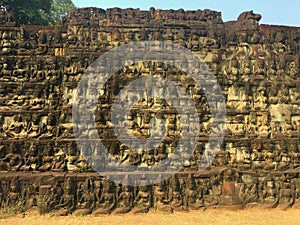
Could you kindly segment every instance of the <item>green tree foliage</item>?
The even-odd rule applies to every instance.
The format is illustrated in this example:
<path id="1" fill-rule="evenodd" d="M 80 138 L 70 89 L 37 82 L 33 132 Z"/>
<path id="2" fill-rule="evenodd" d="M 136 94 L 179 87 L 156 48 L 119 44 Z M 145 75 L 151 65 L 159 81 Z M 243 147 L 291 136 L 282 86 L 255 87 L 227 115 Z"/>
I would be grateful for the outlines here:
<path id="1" fill-rule="evenodd" d="M 9 9 L 7 10 L 13 11 L 17 22 L 21 24 L 27 24 L 44 25 L 48 25 L 51 19 L 50 15 L 51 11 L 51 8 L 52 0 L 5 0 L 3 1 L 4 5 Z"/>
<path id="2" fill-rule="evenodd" d="M 63 16 L 67 15 L 71 10 L 75 8 L 74 4 L 73 4 L 72 0 L 2 0 L 2 4 L 6 6 L 9 11 L 13 11 L 16 19 L 19 24 L 45 25 L 50 25 L 55 24 L 60 22 Z"/>
<path id="3" fill-rule="evenodd" d="M 51 12 L 52 20 L 54 23 L 58 23 L 61 21 L 62 17 L 66 16 L 67 14 L 75 8 L 75 6 L 72 1 L 73 0 L 54 0 L 52 1 L 52 5 Z"/>

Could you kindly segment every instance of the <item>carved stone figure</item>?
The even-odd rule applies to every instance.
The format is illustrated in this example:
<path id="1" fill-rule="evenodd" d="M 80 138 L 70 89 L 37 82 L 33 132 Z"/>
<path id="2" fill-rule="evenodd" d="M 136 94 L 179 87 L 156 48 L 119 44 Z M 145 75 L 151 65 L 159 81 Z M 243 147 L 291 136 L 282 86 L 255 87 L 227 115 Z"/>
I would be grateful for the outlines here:
<path id="1" fill-rule="evenodd" d="M 121 193 L 119 195 L 116 200 L 117 200 L 117 206 L 113 213 L 116 214 L 122 214 L 130 212 L 133 206 L 133 201 L 134 199 L 132 190 L 133 189 L 126 185 L 124 185 L 123 184 Z"/>
<path id="2" fill-rule="evenodd" d="M 25 153 L 24 157 L 24 161 L 22 166 L 20 169 L 20 170 L 25 171 L 37 171 L 40 165 L 40 160 L 38 152 L 38 148 L 36 144 L 37 143 L 32 142 L 30 145 L 28 152 Z"/>
<path id="3" fill-rule="evenodd" d="M 12 122 L 9 125 L 5 131 L 6 135 L 11 138 L 17 139 L 21 138 L 25 138 L 27 135 L 26 128 L 24 122 L 23 123 L 21 115 L 15 115 Z"/>
<path id="4" fill-rule="evenodd" d="M 92 180 L 88 179 L 86 179 L 86 180 L 83 184 L 82 182 L 78 188 L 77 186 L 76 197 L 77 202 L 76 209 L 73 213 L 75 215 L 81 215 L 81 216 L 90 214 L 92 212 L 94 204 L 94 198 L 93 185 Z"/>
<path id="5" fill-rule="evenodd" d="M 103 214 L 110 214 L 114 209 L 116 205 L 116 198 L 114 190 L 115 185 L 109 180 L 106 180 L 105 182 L 104 180 L 103 191 L 100 198 L 97 203 L 96 201 L 95 210 L 93 211 L 93 215 L 97 216 Z"/>
<path id="6" fill-rule="evenodd" d="M 147 213 L 149 210 L 151 206 L 151 198 L 150 191 L 148 186 L 140 186 L 137 194 L 134 200 L 134 207 L 132 211 L 134 213 Z M 141 181 L 141 184 L 145 183 L 145 181 Z"/>
<path id="7" fill-rule="evenodd" d="M 74 211 L 75 203 L 75 190 L 74 185 L 70 178 L 65 182 L 63 190 L 63 194 L 59 202 L 55 207 L 56 211 L 54 211 L 54 214 L 58 216 L 66 216 L 70 214 Z"/>
<path id="8" fill-rule="evenodd" d="M 155 210 L 164 212 L 168 213 L 172 213 L 173 211 L 167 196 L 166 189 L 166 184 L 164 181 L 160 181 L 155 187 L 154 185 L 154 192 L 153 196 L 154 200 L 154 206 Z"/>
<path id="9" fill-rule="evenodd" d="M 238 22 L 241 26 L 245 26 L 249 29 L 257 29 L 258 25 L 258 23 L 262 17 L 260 14 L 256 14 L 252 12 L 254 11 L 248 11 L 240 14 L 237 20 L 237 24 Z"/>
<path id="10" fill-rule="evenodd" d="M 189 175 L 187 179 L 187 208 L 192 210 L 196 210 L 201 209 L 199 208 L 205 209 L 204 203 L 203 199 L 204 200 L 201 195 L 198 191 L 196 187 L 193 175 Z"/>
<path id="11" fill-rule="evenodd" d="M 262 204 L 264 207 L 265 208 L 273 208 L 277 207 L 278 201 L 279 200 L 278 193 L 276 189 L 274 181 L 271 179 L 267 179 L 264 183 L 263 197 Z"/>

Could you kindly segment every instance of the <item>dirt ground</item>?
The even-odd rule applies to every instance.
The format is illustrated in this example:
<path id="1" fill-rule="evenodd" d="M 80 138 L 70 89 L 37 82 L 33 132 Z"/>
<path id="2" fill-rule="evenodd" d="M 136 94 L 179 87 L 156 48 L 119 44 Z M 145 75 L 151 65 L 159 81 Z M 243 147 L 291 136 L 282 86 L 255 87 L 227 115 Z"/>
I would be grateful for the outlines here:
<path id="1" fill-rule="evenodd" d="M 116 225 L 153 225 L 158 225 L 162 224 L 167 225 L 214 224 L 223 225 L 236 224 L 251 225 L 249 224 L 270 225 L 288 225 L 286 224 L 300 225 L 300 210 L 293 209 L 285 211 L 276 210 L 267 210 L 251 209 L 234 211 L 223 209 L 210 209 L 205 211 L 193 211 L 186 213 L 179 213 L 167 214 L 156 212 L 150 212 L 147 214 L 141 214 L 135 215 L 131 214 L 121 215 L 112 215 L 97 217 L 91 216 L 79 217 L 75 216 L 61 217 L 52 217 L 49 215 L 40 216 L 35 212 L 27 213 L 24 218 L 19 215 L 12 218 L 0 219 L 0 224 L 3 225 Z"/>

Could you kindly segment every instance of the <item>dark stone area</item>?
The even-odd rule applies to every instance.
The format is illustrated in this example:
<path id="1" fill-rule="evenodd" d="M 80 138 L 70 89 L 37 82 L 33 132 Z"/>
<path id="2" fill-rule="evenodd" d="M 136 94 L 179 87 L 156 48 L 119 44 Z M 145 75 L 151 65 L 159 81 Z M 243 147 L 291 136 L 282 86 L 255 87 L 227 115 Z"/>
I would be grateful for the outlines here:
<path id="1" fill-rule="evenodd" d="M 96 215 L 114 213 L 145 213 L 152 208 L 165 212 L 194 210 L 217 206 L 278 208 L 300 207 L 300 81 L 299 70 L 300 28 L 258 24 L 261 16 L 252 12 L 243 12 L 236 21 L 223 22 L 219 12 L 208 10 L 187 11 L 181 10 L 160 10 L 152 8 L 148 11 L 115 8 L 104 10 L 96 8 L 81 8 L 73 11 L 59 26 L 51 27 L 17 25 L 11 13 L 0 10 L 0 207 L 19 206 L 24 210 L 36 207 L 43 213 L 53 213 L 57 215 L 75 214 L 79 215 L 92 214 Z M 140 155 L 123 145 L 116 139 L 109 124 L 108 111 L 117 93 L 132 79 L 154 74 L 169 77 L 184 88 L 198 107 L 201 123 L 198 144 L 192 156 L 187 158 L 183 169 L 167 180 L 151 186 L 143 186 L 143 179 L 133 187 L 114 183 L 94 171 L 85 160 L 77 147 L 73 130 L 72 111 L 73 97 L 79 81 L 86 69 L 105 52 L 130 41 L 163 40 L 184 46 L 201 57 L 217 78 L 226 99 L 227 113 L 225 139 L 216 158 L 210 160 L 210 147 L 208 141 L 211 120 L 209 108 L 204 94 L 187 75 L 177 69 L 158 62 L 143 62 L 125 67 L 107 82 L 105 90 L 99 95 L 99 113 L 94 116 L 99 136 L 111 154 L 123 162 L 146 168 L 157 164 L 172 153 L 179 133 L 178 114 L 173 108 L 159 99 L 150 99 L 146 102 L 138 102 L 132 111 L 131 128 L 136 136 L 143 138 L 148 136 L 150 119 L 156 116 L 157 105 L 164 112 L 159 115 L 168 123 L 168 135 L 161 145 Z M 211 166 L 203 171 L 198 171 L 202 159 L 212 161 Z M 83 150 L 93 153 L 96 148 L 92 142 L 90 148 Z M 135 173 L 130 173 L 123 179 L 134 179 Z M 108 167 L 110 162 L 99 162 Z"/>

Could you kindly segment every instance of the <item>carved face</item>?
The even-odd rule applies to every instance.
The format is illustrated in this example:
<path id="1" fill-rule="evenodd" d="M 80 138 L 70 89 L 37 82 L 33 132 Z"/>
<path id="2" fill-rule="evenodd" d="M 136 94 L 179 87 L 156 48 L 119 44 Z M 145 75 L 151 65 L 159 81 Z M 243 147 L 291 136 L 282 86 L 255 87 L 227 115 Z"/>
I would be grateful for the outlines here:
<path id="1" fill-rule="evenodd" d="M 261 37 L 260 36 L 258 32 L 254 32 L 251 38 L 251 42 L 254 44 L 258 44 L 260 40 Z"/>
<path id="2" fill-rule="evenodd" d="M 179 200 L 181 197 L 179 192 L 175 191 L 174 190 L 173 195 L 174 198 Z"/>
<path id="3" fill-rule="evenodd" d="M 274 184 L 274 182 L 272 181 L 267 181 L 267 188 L 273 188 Z"/>
<path id="4" fill-rule="evenodd" d="M 164 35 L 165 39 L 168 40 L 172 40 L 173 38 L 173 34 L 171 30 L 169 28 L 166 33 Z"/>
<path id="5" fill-rule="evenodd" d="M 296 68 L 296 63 L 293 61 L 289 63 L 289 69 L 293 69 Z"/>
<path id="6" fill-rule="evenodd" d="M 22 120 L 21 114 L 20 116 L 19 114 L 15 116 L 14 119 L 15 122 L 21 122 Z"/>
<path id="7" fill-rule="evenodd" d="M 232 59 L 231 62 L 231 67 L 238 68 L 238 66 L 239 64 L 237 59 Z"/>
<path id="8" fill-rule="evenodd" d="M 117 29 L 116 31 L 112 33 L 112 41 L 117 41 L 121 40 L 121 35 L 119 31 Z"/>
<path id="9" fill-rule="evenodd" d="M 199 39 L 198 35 L 197 34 L 193 34 L 192 37 L 193 42 L 194 41 L 198 41 Z"/>
<path id="10" fill-rule="evenodd" d="M 32 122 L 35 124 L 37 124 L 39 121 L 39 116 L 35 114 L 34 114 L 32 118 Z"/>
<path id="11" fill-rule="evenodd" d="M 131 41 L 129 40 L 134 40 L 134 34 L 130 32 L 126 34 L 125 35 L 125 39 Z"/>
<path id="12" fill-rule="evenodd" d="M 140 31 L 137 35 L 137 39 L 141 41 L 147 40 L 147 34 L 145 30 Z"/>
<path id="13" fill-rule="evenodd" d="M 129 187 L 126 185 L 125 184 L 122 188 L 123 192 L 129 192 Z"/>
<path id="14" fill-rule="evenodd" d="M 262 60 L 258 60 L 257 64 L 259 68 L 264 68 L 265 66 L 265 62 Z"/>
<path id="15" fill-rule="evenodd" d="M 285 38 L 284 37 L 284 33 L 280 31 L 280 32 L 277 33 L 275 37 L 275 41 L 279 42 L 283 42 Z"/>
<path id="16" fill-rule="evenodd" d="M 162 35 L 160 31 L 156 31 L 154 34 L 154 40 L 162 40 Z"/>

